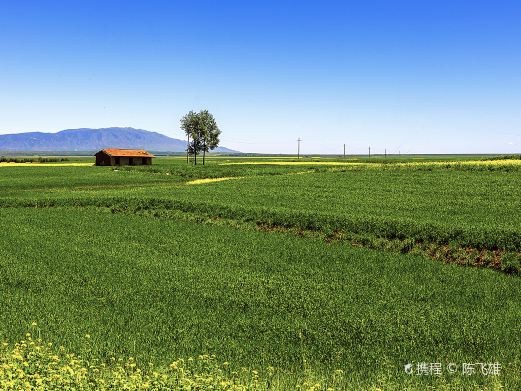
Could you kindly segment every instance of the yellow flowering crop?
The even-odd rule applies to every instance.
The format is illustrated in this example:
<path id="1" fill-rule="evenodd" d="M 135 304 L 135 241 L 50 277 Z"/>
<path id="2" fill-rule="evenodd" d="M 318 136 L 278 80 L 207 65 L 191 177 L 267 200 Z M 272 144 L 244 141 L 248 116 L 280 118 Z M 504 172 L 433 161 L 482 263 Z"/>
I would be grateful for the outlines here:
<path id="1" fill-rule="evenodd" d="M 385 167 L 389 168 L 394 167 L 400 168 L 411 167 L 446 167 L 469 166 L 521 166 L 521 160 L 517 159 L 506 159 L 502 160 L 473 160 L 451 161 L 435 161 L 413 162 L 381 163 L 359 162 L 327 161 L 261 161 L 239 162 L 234 162 L 220 163 L 220 165 L 276 165 L 299 166 L 345 166 L 369 168 L 381 168 Z"/>
<path id="2" fill-rule="evenodd" d="M 150 363 L 144 368 L 140 368 L 132 356 L 125 360 L 121 358 L 111 360 L 111 364 L 100 363 L 96 360 L 87 360 L 77 355 L 65 352 L 63 348 L 54 349 L 52 343 L 45 343 L 39 338 L 34 340 L 31 334 L 27 333 L 24 339 L 14 344 L 3 343 L 0 349 L 0 390 L 13 390 L 36 391 L 72 389 L 77 390 L 225 390 L 231 391 L 291 389 L 312 390 L 326 389 L 315 382 L 305 381 L 301 384 L 283 385 L 277 380 L 274 367 L 270 367 L 261 375 L 259 371 L 244 368 L 239 372 L 230 372 L 229 363 L 219 364 L 214 355 L 201 355 L 184 360 L 180 359 L 173 362 L 167 367 L 156 367 Z M 340 384 L 333 376 L 328 389 L 341 389 L 340 387 L 332 388 L 335 383 Z"/>
<path id="3" fill-rule="evenodd" d="M 221 177 L 219 178 L 208 178 L 193 180 L 185 183 L 188 185 L 193 185 L 210 183 L 224 181 L 229 180 L 240 179 L 244 177 Z"/>

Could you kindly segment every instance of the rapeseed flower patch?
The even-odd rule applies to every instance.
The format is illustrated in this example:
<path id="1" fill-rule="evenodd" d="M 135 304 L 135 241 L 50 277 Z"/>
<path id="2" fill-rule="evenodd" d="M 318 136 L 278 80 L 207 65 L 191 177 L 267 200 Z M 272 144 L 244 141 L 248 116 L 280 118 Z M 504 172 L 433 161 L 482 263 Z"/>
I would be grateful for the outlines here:
<path id="1" fill-rule="evenodd" d="M 225 181 L 230 180 L 242 179 L 244 177 L 221 177 L 219 178 L 210 178 L 198 179 L 186 182 L 187 185 L 194 185 L 210 183 Z"/>
<path id="2" fill-rule="evenodd" d="M 87 359 L 65 351 L 63 347 L 55 349 L 51 343 L 44 343 L 41 338 L 33 339 L 31 333 L 27 333 L 24 339 L 12 345 L 4 342 L 0 351 L 0 389 L 34 391 L 73 389 L 80 390 L 214 390 L 244 391 L 249 390 L 272 390 L 294 388 L 283 386 L 277 381 L 274 368 L 269 366 L 262 377 L 259 371 L 242 368 L 239 372 L 230 370 L 229 363 L 218 364 L 215 355 L 204 354 L 174 361 L 167 367 L 156 367 L 150 362 L 145 370 L 137 364 L 133 357 L 112 359 L 110 364 L 101 363 L 95 359 Z M 295 388 L 303 390 L 339 390 L 343 380 L 333 375 L 330 380 L 324 379 L 323 384 L 329 385 L 325 388 L 319 383 L 305 379 L 302 384 L 296 384 Z"/>

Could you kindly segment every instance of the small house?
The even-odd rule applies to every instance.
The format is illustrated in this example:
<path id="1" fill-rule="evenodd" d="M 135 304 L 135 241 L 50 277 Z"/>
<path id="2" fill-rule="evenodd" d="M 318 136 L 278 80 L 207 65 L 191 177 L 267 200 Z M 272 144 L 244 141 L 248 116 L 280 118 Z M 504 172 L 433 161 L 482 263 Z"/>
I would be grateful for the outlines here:
<path id="1" fill-rule="evenodd" d="M 97 166 L 107 166 L 130 165 L 151 165 L 154 155 L 144 150 L 120 149 L 113 148 L 111 149 L 103 149 L 95 154 Z"/>

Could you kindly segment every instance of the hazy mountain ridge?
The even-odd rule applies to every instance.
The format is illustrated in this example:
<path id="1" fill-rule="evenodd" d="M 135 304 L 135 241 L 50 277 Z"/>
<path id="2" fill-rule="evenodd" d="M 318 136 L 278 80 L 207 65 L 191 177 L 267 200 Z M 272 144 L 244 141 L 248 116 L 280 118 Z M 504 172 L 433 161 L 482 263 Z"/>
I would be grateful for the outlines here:
<path id="1" fill-rule="evenodd" d="M 172 138 L 156 132 L 126 127 L 111 127 L 98 129 L 84 128 L 63 130 L 56 133 L 32 132 L 0 135 L 0 150 L 9 151 L 95 151 L 106 148 L 118 148 L 141 149 L 169 152 L 181 152 L 186 150 L 186 141 Z M 213 151 L 220 152 L 237 152 L 224 147 L 219 147 Z"/>

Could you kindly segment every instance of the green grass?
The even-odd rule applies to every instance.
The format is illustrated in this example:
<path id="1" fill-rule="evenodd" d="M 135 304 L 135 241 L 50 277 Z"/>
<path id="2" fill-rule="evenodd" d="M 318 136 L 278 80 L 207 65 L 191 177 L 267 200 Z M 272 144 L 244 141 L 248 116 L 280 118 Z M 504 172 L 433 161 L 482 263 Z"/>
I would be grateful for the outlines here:
<path id="1" fill-rule="evenodd" d="M 324 236 L 346 234 L 369 235 L 370 240 L 399 240 L 502 252 L 519 257 L 521 180 L 518 172 L 500 168 L 495 171 L 434 167 L 429 171 L 406 168 L 346 169 L 305 166 L 222 166 L 217 163 L 237 158 L 213 158 L 208 166 L 186 166 L 182 158 L 159 158 L 153 166 L 135 169 L 95 167 L 0 167 L 0 339 L 18 340 L 34 320 L 38 322 L 43 338 L 83 355 L 108 361 L 113 356 L 135 356 L 143 366 L 149 361 L 166 366 L 177 358 L 209 353 L 237 368 L 243 367 L 263 369 L 274 365 L 287 389 L 310 375 L 326 377 L 341 368 L 352 388 L 380 385 L 398 389 L 408 386 L 417 389 L 447 383 L 464 388 L 488 384 L 494 379 L 480 376 L 411 377 L 405 374 L 402 366 L 409 362 L 501 362 L 503 369 L 499 381 L 508 389 L 519 388 L 521 303 L 519 278 L 489 270 L 447 265 L 424 256 L 353 247 L 343 240 L 324 241 Z M 185 185 L 190 179 L 238 176 L 242 179 L 198 185 Z M 92 336 L 86 345 L 85 334 Z"/>
<path id="2" fill-rule="evenodd" d="M 113 355 L 132 355 L 142 361 L 167 362 L 178 357 L 209 353 L 242 366 L 263 368 L 274 365 L 289 376 L 302 373 L 304 358 L 312 369 L 320 373 L 342 368 L 354 382 L 366 385 L 376 383 L 381 376 L 389 376 L 393 381 L 404 380 L 403 365 L 410 361 L 445 362 L 500 361 L 504 366 L 504 382 L 516 381 L 521 337 L 515 325 L 521 321 L 520 285 L 518 279 L 495 273 L 445 265 L 419 257 L 394 255 L 337 244 L 329 246 L 320 240 L 273 233 L 269 234 L 169 220 L 154 219 L 96 211 L 57 208 L 37 211 L 10 209 L 0 211 L 4 227 L 0 236 L 1 277 L 0 282 L 1 326 L 3 338 L 21 335 L 32 321 L 37 321 L 45 337 L 74 351 L 82 351 L 84 334 L 91 334 L 93 355 L 106 359 Z"/>
<path id="3" fill-rule="evenodd" d="M 339 171 L 320 167 L 315 171 L 297 166 L 212 166 L 192 168 L 177 164 L 168 168 L 152 167 L 159 172 L 142 170 L 114 171 L 97 167 L 29 168 L 9 168 L 12 176 L 2 179 L 4 203 L 8 199 L 15 203 L 24 200 L 51 200 L 55 203 L 67 205 L 92 203 L 110 205 L 116 197 L 119 203 L 128 204 L 143 200 L 142 204 L 155 205 L 159 208 L 180 208 L 235 219 L 248 219 L 256 222 L 327 231 L 342 231 L 391 239 L 410 239 L 426 243 L 453 244 L 479 249 L 521 251 L 520 221 L 517 214 L 511 212 L 521 208 L 521 178 L 517 171 L 447 171 L 442 169 L 429 171 L 402 169 L 360 169 L 352 171 Z M 193 186 L 185 186 L 185 182 L 196 177 L 240 176 L 244 179 Z"/>

